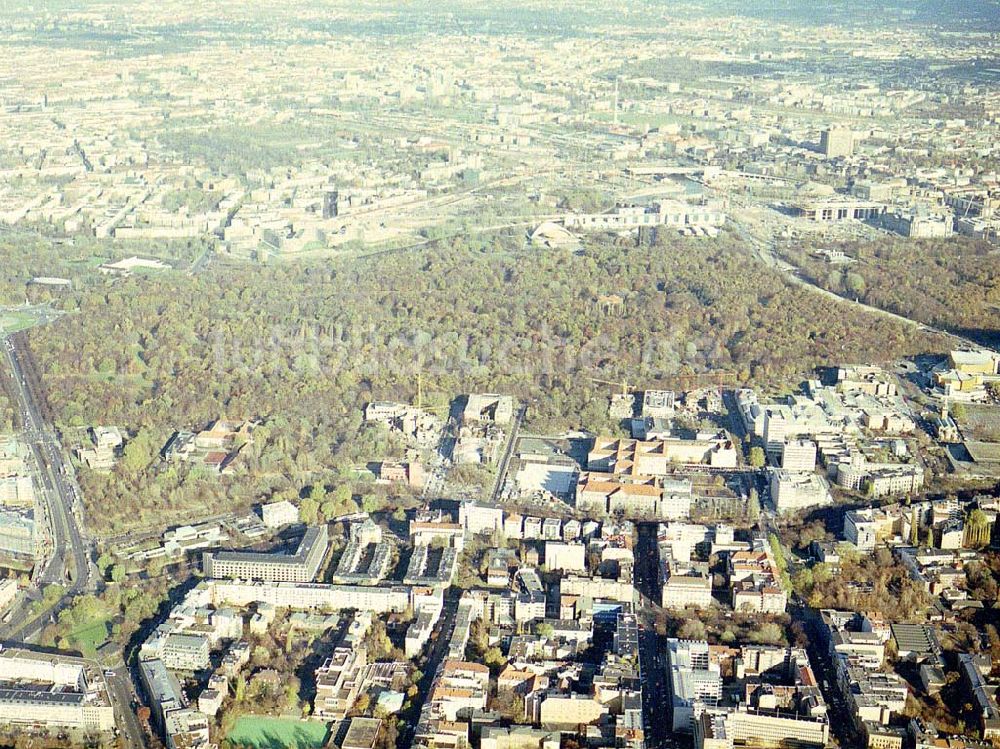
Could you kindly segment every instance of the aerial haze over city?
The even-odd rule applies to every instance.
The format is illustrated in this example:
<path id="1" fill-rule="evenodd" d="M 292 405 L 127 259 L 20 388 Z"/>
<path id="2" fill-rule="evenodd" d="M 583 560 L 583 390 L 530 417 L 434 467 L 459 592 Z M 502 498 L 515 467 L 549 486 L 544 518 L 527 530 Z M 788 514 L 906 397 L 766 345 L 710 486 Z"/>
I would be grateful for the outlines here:
<path id="1" fill-rule="evenodd" d="M 0 747 L 123 749 L 983 749 L 1000 745 L 1000 6 L 996 0 L 732 0 L 292 1 L 8 0 L 0 4 Z"/>

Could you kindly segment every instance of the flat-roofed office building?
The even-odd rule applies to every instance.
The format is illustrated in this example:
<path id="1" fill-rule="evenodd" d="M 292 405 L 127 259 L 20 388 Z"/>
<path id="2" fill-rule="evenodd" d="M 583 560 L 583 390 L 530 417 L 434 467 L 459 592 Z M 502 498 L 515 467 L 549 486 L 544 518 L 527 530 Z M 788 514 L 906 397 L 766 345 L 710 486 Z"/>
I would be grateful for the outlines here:
<path id="1" fill-rule="evenodd" d="M 69 728 L 103 732 L 112 730 L 115 724 L 113 708 L 100 671 L 96 666 L 79 657 L 8 648 L 0 650 L 0 725 L 35 726 L 54 728 Z"/>
<path id="2" fill-rule="evenodd" d="M 327 551 L 329 541 L 326 525 L 307 528 L 299 544 L 292 553 L 268 553 L 225 551 L 205 553 L 203 557 L 203 567 L 207 577 L 243 580 L 256 580 L 270 582 L 309 582 L 314 580 Z"/>

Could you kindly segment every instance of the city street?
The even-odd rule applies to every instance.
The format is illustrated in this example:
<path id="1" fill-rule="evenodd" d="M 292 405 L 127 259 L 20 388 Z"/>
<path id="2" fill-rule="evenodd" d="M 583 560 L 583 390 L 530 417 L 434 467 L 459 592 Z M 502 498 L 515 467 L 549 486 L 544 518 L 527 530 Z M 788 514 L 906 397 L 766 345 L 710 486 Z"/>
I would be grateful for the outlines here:
<path id="1" fill-rule="evenodd" d="M 74 595 L 93 590 L 96 579 L 91 559 L 90 544 L 83 531 L 82 506 L 70 464 L 51 426 L 46 423 L 42 408 L 42 401 L 22 335 L 7 337 L 3 345 L 3 354 L 11 376 L 11 395 L 16 398 L 16 406 L 23 420 L 22 440 L 30 446 L 37 469 L 36 475 L 38 486 L 51 526 L 52 552 L 35 578 L 42 594 L 47 585 L 58 584 L 67 586 L 64 595 L 34 616 L 30 615 L 27 598 L 22 598 L 20 607 L 12 612 L 11 617 L 0 631 L 0 637 L 21 641 L 32 635 Z"/>
<path id="2" fill-rule="evenodd" d="M 35 465 L 38 488 L 51 528 L 51 553 L 36 572 L 37 595 L 21 597 L 0 631 L 0 637 L 14 641 L 25 641 L 32 638 L 78 594 L 95 590 L 97 577 L 91 557 L 90 542 L 83 530 L 82 503 L 70 464 L 52 427 L 46 421 L 32 366 L 24 349 L 22 336 L 10 336 L 3 341 L 3 355 L 10 374 L 11 392 L 23 421 L 22 439 L 30 447 Z M 128 670 L 124 664 L 105 673 L 108 692 L 114 706 L 117 726 L 133 749 L 145 747 L 145 737 L 133 708 L 134 690 Z M 32 598 L 43 596 L 47 585 L 66 585 L 63 595 L 33 615 L 30 609 Z"/>
<path id="3" fill-rule="evenodd" d="M 669 728 L 669 689 L 666 681 L 665 638 L 657 634 L 655 627 L 655 619 L 659 609 L 660 589 L 656 523 L 644 523 L 637 526 L 638 537 L 635 549 L 635 583 L 640 595 L 639 611 L 640 629 L 640 670 L 643 686 L 643 704 L 645 731 L 647 749 L 668 749 L 675 745 Z"/>
<path id="4" fill-rule="evenodd" d="M 419 693 L 414 700 L 413 711 L 414 718 L 400 734 L 397 745 L 405 747 L 412 744 L 417 723 L 425 700 L 430 691 L 439 668 L 447 655 L 462 592 L 456 588 L 449 588 L 445 594 L 444 606 L 437 624 L 434 633 L 423 668 L 423 675 L 418 685 Z"/>
<path id="5" fill-rule="evenodd" d="M 824 646 L 819 615 L 815 610 L 807 607 L 789 606 L 789 612 L 793 618 L 803 624 L 808 637 L 807 652 L 815 674 L 821 685 L 822 692 L 827 704 L 830 720 L 831 734 L 837 738 L 841 746 L 846 747 L 853 746 L 859 739 L 856 734 L 851 713 L 843 696 L 837 688 L 836 670 L 828 651 Z"/>

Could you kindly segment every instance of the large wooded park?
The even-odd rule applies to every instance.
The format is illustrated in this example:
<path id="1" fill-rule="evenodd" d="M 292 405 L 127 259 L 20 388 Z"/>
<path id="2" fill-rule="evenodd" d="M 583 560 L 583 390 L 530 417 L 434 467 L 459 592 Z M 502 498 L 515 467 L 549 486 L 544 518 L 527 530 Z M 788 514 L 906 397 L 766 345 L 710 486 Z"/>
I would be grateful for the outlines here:
<path id="1" fill-rule="evenodd" d="M 112 474 L 80 471 L 90 523 L 105 533 L 184 519 L 207 508 L 219 512 L 276 495 L 321 487 L 320 501 L 350 478 L 350 465 L 378 452 L 371 441 L 385 438 L 361 425 L 361 406 L 372 399 L 414 400 L 419 376 L 425 378 L 428 398 L 441 400 L 448 393 L 488 390 L 511 393 L 530 404 L 526 423 L 539 434 L 572 428 L 607 429 L 607 391 L 590 378 L 629 379 L 651 388 L 678 375 L 722 371 L 738 382 L 779 390 L 796 384 L 816 367 L 835 361 L 883 362 L 946 347 L 936 336 L 788 284 L 729 235 L 710 241 L 662 235 L 652 247 L 609 236 L 591 237 L 580 251 L 526 246 L 520 233 L 507 233 L 487 241 L 446 240 L 424 249 L 368 257 L 256 265 L 220 259 L 199 275 L 176 271 L 114 279 L 94 273 L 85 260 L 93 248 L 42 247 L 30 263 L 7 246 L 1 290 L 11 298 L 45 262 L 55 263 L 75 280 L 72 290 L 30 289 L 34 302 L 48 302 L 70 313 L 27 334 L 55 423 L 64 430 L 96 424 L 122 425 L 135 435 Z M 217 418 L 263 421 L 239 474 L 219 480 L 197 470 L 159 464 L 159 452 L 175 429 L 199 429 Z M 607 294 L 622 297 L 622 308 L 604 310 L 596 301 Z"/>

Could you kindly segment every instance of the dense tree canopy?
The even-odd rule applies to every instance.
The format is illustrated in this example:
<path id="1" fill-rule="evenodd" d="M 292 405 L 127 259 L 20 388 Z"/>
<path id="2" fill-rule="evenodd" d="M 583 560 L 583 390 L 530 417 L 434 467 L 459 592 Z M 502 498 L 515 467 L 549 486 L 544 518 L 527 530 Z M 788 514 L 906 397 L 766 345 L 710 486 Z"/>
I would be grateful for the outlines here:
<path id="1" fill-rule="evenodd" d="M 509 392 L 529 403 L 529 428 L 545 430 L 606 424 L 607 389 L 590 381 L 590 377 L 627 378 L 641 386 L 653 386 L 678 373 L 724 370 L 743 382 L 774 383 L 793 379 L 817 365 L 843 361 L 884 361 L 934 345 L 913 330 L 785 284 L 727 238 L 716 241 L 669 239 L 652 247 L 635 247 L 631 241 L 594 240 L 585 251 L 499 251 L 458 241 L 416 252 L 269 267 L 218 263 L 202 275 L 170 273 L 85 285 L 63 303 L 75 311 L 49 326 L 33 330 L 30 337 L 57 421 L 64 427 L 116 423 L 136 435 L 114 477 L 84 476 L 94 509 L 138 521 L 154 507 L 159 516 L 197 503 L 209 508 L 249 502 L 276 488 L 322 483 L 354 462 L 397 452 L 383 432 L 361 428 L 361 405 L 374 398 L 412 399 L 419 371 L 433 390 L 449 394 L 483 390 Z M 174 429 L 199 428 L 217 417 L 265 420 L 246 456 L 246 475 L 223 481 L 173 468 L 157 467 L 156 452 Z M 596 302 L 603 295 L 621 296 L 624 306 L 610 311 Z"/>
<path id="2" fill-rule="evenodd" d="M 802 265 L 817 282 L 835 292 L 858 297 L 865 302 L 935 326 L 964 333 L 985 343 L 996 345 L 1000 340 L 1000 257 L 996 248 L 987 242 L 960 237 L 946 239 L 918 240 L 899 238 L 880 238 L 878 242 L 855 242 L 833 243 L 830 247 L 843 250 L 858 261 L 846 268 L 831 266 L 809 254 L 808 249 L 786 250 L 790 258 Z"/>

